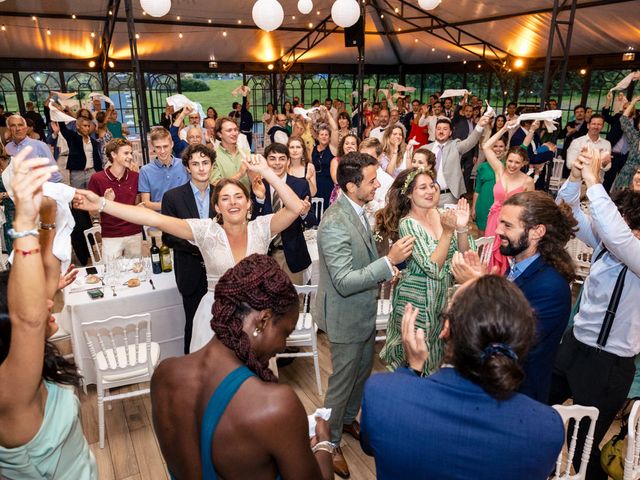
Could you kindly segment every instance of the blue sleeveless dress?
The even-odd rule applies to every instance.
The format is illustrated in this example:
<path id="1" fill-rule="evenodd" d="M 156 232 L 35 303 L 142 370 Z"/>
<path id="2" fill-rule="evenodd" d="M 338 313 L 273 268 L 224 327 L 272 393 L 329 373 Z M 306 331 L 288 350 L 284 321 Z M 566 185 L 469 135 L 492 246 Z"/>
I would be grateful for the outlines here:
<path id="1" fill-rule="evenodd" d="M 211 455 L 213 437 L 218 424 L 226 408 L 233 397 L 242 384 L 248 379 L 255 375 L 249 368 L 243 365 L 229 373 L 221 382 L 212 395 L 207 405 L 202 421 L 200 432 L 200 455 L 202 470 L 202 476 L 203 480 L 215 480 L 218 478 L 213 465 Z M 171 479 L 176 480 L 172 474 Z M 278 474 L 276 480 L 281 478 Z"/>

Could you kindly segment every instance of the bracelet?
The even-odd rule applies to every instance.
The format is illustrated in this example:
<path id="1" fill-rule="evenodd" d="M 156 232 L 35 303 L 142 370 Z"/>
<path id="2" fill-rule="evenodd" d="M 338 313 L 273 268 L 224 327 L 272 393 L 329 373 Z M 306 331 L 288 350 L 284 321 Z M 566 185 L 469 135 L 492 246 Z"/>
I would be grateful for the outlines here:
<path id="1" fill-rule="evenodd" d="M 105 197 L 101 197 L 101 204 L 98 210 L 98 213 L 102 213 L 106 206 L 106 201 L 107 201 Z"/>
<path id="2" fill-rule="evenodd" d="M 12 228 L 7 231 L 7 233 L 11 239 L 15 240 L 21 238 L 23 238 L 29 236 L 33 236 L 38 237 L 39 233 L 37 229 L 26 230 L 24 231 L 19 232 L 15 231 L 16 230 Z"/>
<path id="3" fill-rule="evenodd" d="M 469 229 L 470 228 L 466 227 L 462 229 L 459 229 L 461 230 L 456 229 L 456 233 L 459 234 L 463 234 L 468 233 Z"/>
<path id="4" fill-rule="evenodd" d="M 13 250 L 14 252 L 22 254 L 23 257 L 25 257 L 31 254 L 36 254 L 40 252 L 40 248 L 36 248 L 29 250 L 22 250 L 17 248 L 13 248 Z"/>
<path id="5" fill-rule="evenodd" d="M 39 222 L 39 229 L 44 230 L 52 230 L 56 229 L 56 224 L 54 223 L 50 224 L 41 222 Z"/>
<path id="6" fill-rule="evenodd" d="M 325 451 L 331 454 L 334 454 L 335 452 L 336 447 L 332 442 L 328 441 L 323 441 L 316 444 L 316 445 L 312 447 L 312 451 L 315 455 L 318 451 Z"/>

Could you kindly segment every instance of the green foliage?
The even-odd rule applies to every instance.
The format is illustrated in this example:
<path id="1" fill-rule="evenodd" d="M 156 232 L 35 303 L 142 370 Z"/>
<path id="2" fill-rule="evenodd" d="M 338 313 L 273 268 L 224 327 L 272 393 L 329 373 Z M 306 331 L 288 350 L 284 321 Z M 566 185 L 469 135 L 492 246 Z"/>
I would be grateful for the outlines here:
<path id="1" fill-rule="evenodd" d="M 183 92 L 194 92 L 209 91 L 210 89 L 208 84 L 204 81 L 193 78 L 185 78 L 181 80 L 181 84 Z"/>

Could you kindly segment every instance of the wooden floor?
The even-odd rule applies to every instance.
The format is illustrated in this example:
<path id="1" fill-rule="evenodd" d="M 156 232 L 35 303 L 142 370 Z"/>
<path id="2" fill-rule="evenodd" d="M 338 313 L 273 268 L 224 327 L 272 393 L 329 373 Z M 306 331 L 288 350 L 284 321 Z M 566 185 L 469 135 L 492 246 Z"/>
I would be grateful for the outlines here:
<path id="1" fill-rule="evenodd" d="M 151 418 L 151 405 L 149 395 L 113 402 L 111 411 L 105 408 L 106 435 L 104 449 L 99 448 L 97 401 L 95 387 L 90 386 L 86 395 L 80 389 L 78 393 L 81 401 L 81 414 L 84 433 L 96 458 L 100 480 L 149 480 L 168 479 L 168 473 L 153 430 Z M 279 370 L 280 381 L 289 385 L 295 390 L 308 413 L 323 405 L 324 396 L 318 397 L 312 358 L 298 358 L 291 364 Z M 363 453 L 358 442 L 347 434 L 343 438 L 343 450 L 351 471 L 351 479 L 356 480 L 375 479 L 375 467 L 373 459 Z M 331 369 L 328 343 L 324 334 L 319 334 L 319 353 L 323 392 L 326 392 L 327 382 Z M 385 371 L 384 367 L 376 354 L 374 366 L 374 371 Z M 120 389 L 114 389 L 113 393 L 128 391 L 139 387 L 124 387 Z M 378 342 L 376 352 L 380 350 L 383 344 Z M 141 389 L 149 385 L 142 384 Z"/>

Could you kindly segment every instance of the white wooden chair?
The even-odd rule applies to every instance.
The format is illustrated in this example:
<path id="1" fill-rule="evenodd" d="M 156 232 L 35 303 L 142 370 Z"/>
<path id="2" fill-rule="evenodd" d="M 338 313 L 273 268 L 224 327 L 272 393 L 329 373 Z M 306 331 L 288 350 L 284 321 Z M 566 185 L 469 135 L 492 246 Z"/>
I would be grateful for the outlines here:
<path id="1" fill-rule="evenodd" d="M 562 174 L 565 161 L 560 157 L 553 159 L 553 164 L 552 171 L 549 182 L 549 191 L 557 192 L 562 184 L 563 182 Z"/>
<path id="2" fill-rule="evenodd" d="M 318 394 L 320 397 L 322 394 L 322 389 L 319 362 L 317 340 L 317 326 L 312 317 L 310 310 L 311 301 L 317 292 L 317 285 L 305 285 L 303 286 L 295 285 L 298 294 L 304 296 L 302 313 L 300 312 L 296 326 L 294 330 L 286 340 L 286 347 L 308 347 L 312 351 L 301 351 L 293 353 L 281 353 L 276 355 L 276 358 L 299 357 L 313 357 Z"/>
<path id="3" fill-rule="evenodd" d="M 627 447 L 624 466 L 624 475 L 623 480 L 636 480 L 640 479 L 640 401 L 635 401 L 628 419 Z"/>
<path id="4" fill-rule="evenodd" d="M 570 421 L 573 420 L 573 431 L 571 439 L 567 449 L 566 465 L 563 472 L 563 463 L 564 449 L 560 453 L 557 459 L 555 473 L 549 478 L 552 480 L 584 480 L 586 477 L 586 471 L 588 462 L 593 445 L 595 425 L 599 415 L 599 410 L 595 407 L 588 407 L 577 405 L 566 406 L 564 405 L 554 405 L 553 408 L 557 410 L 562 419 L 566 432 Z M 588 430 L 583 449 L 579 468 L 576 469 L 576 473 L 571 474 L 571 470 L 576 448 L 578 434 L 581 420 L 586 417 L 590 419 Z"/>
<path id="5" fill-rule="evenodd" d="M 489 236 L 485 237 L 481 237 L 476 240 L 475 241 L 478 251 L 480 258 L 481 263 L 488 265 L 492 255 L 492 251 L 495 239 L 495 236 Z"/>
<path id="6" fill-rule="evenodd" d="M 313 197 L 311 201 L 313 210 L 319 225 L 323 212 L 324 208 L 324 199 L 320 197 Z"/>
<path id="7" fill-rule="evenodd" d="M 93 265 L 98 265 L 103 263 L 102 252 L 102 246 L 101 227 L 98 225 L 85 230 L 84 234 L 88 250 L 89 250 L 91 260 Z"/>
<path id="8" fill-rule="evenodd" d="M 567 243 L 566 248 L 574 262 L 576 267 L 576 283 L 583 283 L 585 278 L 588 276 L 590 270 L 593 251 L 593 249 L 577 238 L 572 238 Z"/>
<path id="9" fill-rule="evenodd" d="M 58 329 L 48 340 L 58 347 L 60 343 L 61 344 L 68 343 L 72 346 L 71 334 L 69 333 L 71 329 L 71 325 L 66 314 L 66 309 L 61 312 L 55 313 L 50 314 L 55 318 Z M 72 359 L 74 356 L 73 352 L 62 355 L 66 359 Z"/>
<path id="10" fill-rule="evenodd" d="M 376 332 L 385 332 L 375 337 L 375 342 L 386 341 L 386 331 L 388 326 L 388 323 L 392 309 L 392 304 L 393 288 L 388 281 L 381 284 L 380 289 L 379 297 L 377 301 L 376 328 Z M 387 296 L 387 287 L 389 287 L 389 291 Z"/>
<path id="11" fill-rule="evenodd" d="M 85 322 L 81 323 L 81 330 L 84 336 L 95 367 L 98 408 L 99 438 L 100 448 L 104 448 L 105 423 L 104 416 L 104 402 L 108 402 L 148 394 L 149 388 L 113 395 L 109 395 L 109 389 L 128 385 L 149 382 L 160 357 L 160 348 L 158 343 L 152 342 L 150 313 L 126 316 L 113 316 L 103 320 Z"/>

